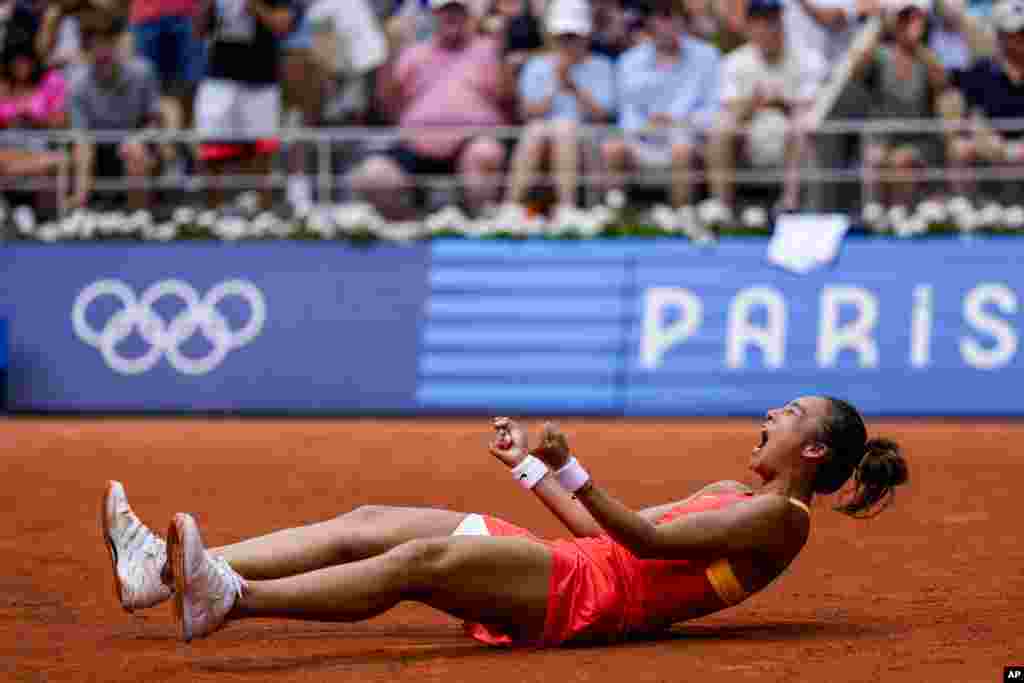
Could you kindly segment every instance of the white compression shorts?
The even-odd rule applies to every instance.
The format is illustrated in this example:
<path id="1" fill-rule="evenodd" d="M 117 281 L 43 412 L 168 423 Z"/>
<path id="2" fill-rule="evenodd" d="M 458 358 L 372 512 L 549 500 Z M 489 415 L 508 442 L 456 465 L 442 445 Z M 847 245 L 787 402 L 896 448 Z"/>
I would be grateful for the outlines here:
<path id="1" fill-rule="evenodd" d="M 468 535 L 481 536 L 491 536 L 482 515 L 474 513 L 467 515 L 452 533 L 452 536 Z"/>

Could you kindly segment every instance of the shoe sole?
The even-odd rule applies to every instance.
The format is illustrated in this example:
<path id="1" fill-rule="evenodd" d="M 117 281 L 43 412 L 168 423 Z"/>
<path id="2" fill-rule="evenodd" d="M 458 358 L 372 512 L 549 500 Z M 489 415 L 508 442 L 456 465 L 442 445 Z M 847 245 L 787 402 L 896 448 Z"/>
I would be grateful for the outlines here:
<path id="1" fill-rule="evenodd" d="M 107 546 L 111 560 L 113 581 L 116 600 L 127 613 L 131 614 L 135 611 L 123 603 L 123 587 L 117 570 L 118 558 L 116 548 L 111 538 L 110 529 L 112 518 L 110 507 L 111 498 L 116 485 L 113 481 L 109 480 L 101 502 L 99 519 L 101 534 Z"/>
<path id="2" fill-rule="evenodd" d="M 188 531 L 185 527 L 190 521 L 184 513 L 179 513 L 174 516 L 168 530 L 167 541 L 168 560 L 172 567 L 175 590 L 173 598 L 174 615 L 183 641 L 187 643 L 192 640 L 192 623 L 184 608 L 184 598 L 187 587 L 185 577 L 186 555 L 188 551 L 186 547 L 185 538 Z"/>

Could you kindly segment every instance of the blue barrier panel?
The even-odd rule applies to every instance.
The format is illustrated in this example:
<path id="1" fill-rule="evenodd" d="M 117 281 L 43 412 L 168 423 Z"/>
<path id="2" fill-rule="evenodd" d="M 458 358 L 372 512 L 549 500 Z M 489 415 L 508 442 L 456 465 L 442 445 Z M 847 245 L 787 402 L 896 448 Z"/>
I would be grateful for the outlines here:
<path id="1" fill-rule="evenodd" d="M 243 245 L 189 244 L 166 246 L 56 245 L 6 247 L 0 250 L 1 313 L 11 322 L 8 408 L 15 411 L 227 411 L 323 413 L 407 413 L 415 407 L 419 326 L 426 301 L 429 255 L 427 246 L 356 248 L 337 244 L 268 243 Z"/>
<path id="2" fill-rule="evenodd" d="M 608 242 L 533 242 L 513 243 L 448 240 L 435 243 L 432 253 L 431 293 L 420 349 L 418 403 L 423 411 L 492 413 L 529 410 L 557 413 L 611 413 L 620 410 L 618 395 L 623 373 L 623 340 L 627 286 L 625 265 L 620 247 Z"/>
<path id="3" fill-rule="evenodd" d="M 953 239 L 905 242 L 854 239 L 845 244 L 837 267 L 799 277 L 766 264 L 764 241 L 728 241 L 706 251 L 687 245 L 664 245 L 636 258 L 629 338 L 629 373 L 623 410 L 630 415 L 704 415 L 757 414 L 798 395 L 816 393 L 845 397 L 869 414 L 1021 414 L 1024 404 L 1016 396 L 1024 380 L 1024 371 L 1018 349 L 1024 274 L 1020 266 L 1024 243 L 1007 239 L 964 241 Z"/>
<path id="4" fill-rule="evenodd" d="M 6 384 L 8 360 L 7 329 L 7 323 L 5 319 L 0 318 L 0 410 L 5 410 L 6 406 Z"/>

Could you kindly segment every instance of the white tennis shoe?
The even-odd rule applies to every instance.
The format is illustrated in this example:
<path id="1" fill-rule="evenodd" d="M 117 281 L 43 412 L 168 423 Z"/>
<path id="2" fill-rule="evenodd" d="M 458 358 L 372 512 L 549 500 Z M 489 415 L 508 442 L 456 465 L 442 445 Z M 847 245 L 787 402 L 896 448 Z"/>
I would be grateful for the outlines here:
<path id="1" fill-rule="evenodd" d="M 161 581 L 161 573 L 167 560 L 166 543 L 142 523 L 129 506 L 123 485 L 116 481 L 109 481 L 105 492 L 100 521 L 102 533 L 110 553 L 116 594 L 123 608 L 128 612 L 156 605 L 168 599 L 172 593 L 172 588 Z"/>
<path id="2" fill-rule="evenodd" d="M 227 616 L 243 592 L 245 581 L 223 558 L 210 555 L 205 548 L 196 523 L 191 515 L 179 513 L 173 517 L 168 533 L 168 549 L 175 586 L 175 616 L 180 626 L 183 642 L 211 634 L 223 625 Z"/>

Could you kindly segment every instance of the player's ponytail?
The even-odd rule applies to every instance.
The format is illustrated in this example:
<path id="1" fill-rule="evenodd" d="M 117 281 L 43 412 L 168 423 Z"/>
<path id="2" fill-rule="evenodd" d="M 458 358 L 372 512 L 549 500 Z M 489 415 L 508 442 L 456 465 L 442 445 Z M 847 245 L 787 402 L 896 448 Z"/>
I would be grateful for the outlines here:
<path id="1" fill-rule="evenodd" d="M 895 441 L 882 438 L 868 439 L 865 425 L 858 411 L 850 403 L 829 397 L 830 416 L 822 422 L 822 440 L 829 450 L 828 459 L 819 467 L 815 482 L 815 493 L 834 494 L 853 476 L 854 488 L 835 509 L 840 512 L 858 518 L 873 517 L 887 507 L 892 500 L 895 487 L 908 481 L 908 466 Z"/>
<path id="2" fill-rule="evenodd" d="M 840 512 L 858 518 L 873 517 L 886 508 L 892 501 L 895 487 L 908 482 L 908 468 L 897 443 L 887 438 L 874 438 L 866 442 L 866 452 L 854 472 L 854 488 L 847 499 L 834 509 Z"/>

